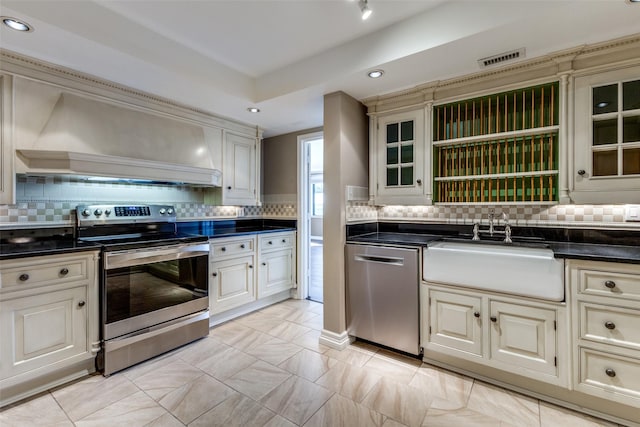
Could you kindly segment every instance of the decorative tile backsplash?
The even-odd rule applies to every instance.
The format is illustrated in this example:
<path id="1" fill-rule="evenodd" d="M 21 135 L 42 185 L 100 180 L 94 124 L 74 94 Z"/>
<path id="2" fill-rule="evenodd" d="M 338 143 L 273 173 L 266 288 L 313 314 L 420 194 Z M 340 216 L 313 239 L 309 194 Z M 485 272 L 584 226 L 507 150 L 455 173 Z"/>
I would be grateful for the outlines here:
<path id="1" fill-rule="evenodd" d="M 506 212 L 512 225 L 521 226 L 564 226 L 640 228 L 640 223 L 630 223 L 624 221 L 625 205 L 564 205 L 542 206 L 533 205 L 521 206 L 508 205 L 500 206 L 449 206 L 445 205 L 427 206 L 386 206 L 380 207 L 370 206 L 360 202 L 347 204 L 347 222 L 354 222 L 373 220 L 390 220 L 463 224 L 472 224 L 476 222 L 487 223 L 490 210 L 493 209 L 497 215 Z"/>

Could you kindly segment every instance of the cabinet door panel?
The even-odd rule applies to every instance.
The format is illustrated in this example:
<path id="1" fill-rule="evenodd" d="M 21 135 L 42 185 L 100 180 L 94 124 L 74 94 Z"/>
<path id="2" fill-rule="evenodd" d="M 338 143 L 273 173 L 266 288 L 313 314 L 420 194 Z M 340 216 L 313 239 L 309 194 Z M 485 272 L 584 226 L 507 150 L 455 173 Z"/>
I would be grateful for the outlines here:
<path id="1" fill-rule="evenodd" d="M 555 327 L 556 313 L 552 310 L 501 302 L 491 301 L 490 306 L 491 319 L 490 334 L 491 348 L 490 359 L 507 363 L 548 374 L 556 375 L 557 369 L 555 361 L 556 355 L 556 336 Z"/>
<path id="2" fill-rule="evenodd" d="M 260 255 L 260 270 L 258 292 L 258 298 L 260 298 L 290 289 L 293 285 L 292 249 L 283 250 L 267 253 Z"/>
<path id="3" fill-rule="evenodd" d="M 225 261 L 211 263 L 210 301 L 210 313 L 218 313 L 255 300 L 254 271 L 253 273 L 254 256 L 248 256 L 246 257 L 236 258 Z"/>
<path id="4" fill-rule="evenodd" d="M 431 331 L 429 338 L 429 342 L 481 356 L 482 354 L 481 319 L 474 314 L 480 314 L 481 308 L 481 299 L 474 297 L 452 293 L 436 291 L 430 291 L 430 309 Z"/>
<path id="5" fill-rule="evenodd" d="M 86 322 L 87 322 L 86 285 L 60 291 L 43 293 L 38 295 L 7 300 L 0 303 L 1 330 L 3 342 L 1 353 L 2 357 L 1 377 L 4 378 L 32 370 L 88 351 Z"/>
<path id="6" fill-rule="evenodd" d="M 256 189 L 256 139 L 231 133 L 227 133 L 225 137 L 223 181 L 224 188 L 222 190 L 224 195 L 223 200 L 223 204 L 255 205 L 257 200 Z"/>

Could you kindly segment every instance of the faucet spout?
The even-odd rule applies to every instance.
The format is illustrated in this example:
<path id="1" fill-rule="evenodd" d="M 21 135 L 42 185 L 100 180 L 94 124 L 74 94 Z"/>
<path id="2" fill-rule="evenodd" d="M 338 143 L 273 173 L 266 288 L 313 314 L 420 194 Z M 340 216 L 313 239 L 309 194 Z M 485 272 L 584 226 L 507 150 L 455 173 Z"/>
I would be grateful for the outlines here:
<path id="1" fill-rule="evenodd" d="M 480 240 L 479 233 L 479 223 L 475 222 L 473 226 L 473 236 L 472 240 L 476 241 Z"/>

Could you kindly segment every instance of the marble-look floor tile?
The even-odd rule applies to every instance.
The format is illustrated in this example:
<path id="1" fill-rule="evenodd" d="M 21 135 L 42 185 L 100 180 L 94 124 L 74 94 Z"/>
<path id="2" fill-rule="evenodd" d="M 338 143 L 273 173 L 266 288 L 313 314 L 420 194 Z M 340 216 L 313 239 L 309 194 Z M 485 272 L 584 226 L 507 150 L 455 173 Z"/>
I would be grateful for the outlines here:
<path id="1" fill-rule="evenodd" d="M 232 347 L 230 347 L 222 352 L 214 355 L 196 365 L 200 369 L 221 381 L 223 381 L 256 362 L 257 359 L 243 352 Z"/>
<path id="2" fill-rule="evenodd" d="M 232 395 L 236 394 L 236 392 L 224 384 L 206 374 L 204 374 L 193 381 L 178 388 L 164 396 L 159 402 L 164 407 L 183 423 L 187 424 L 194 420 Z"/>
<path id="3" fill-rule="evenodd" d="M 245 334 L 253 331 L 253 329 L 238 322 L 234 321 L 229 321 L 231 322 L 224 323 L 215 327 L 210 330 L 209 336 L 218 340 L 226 344 L 231 345 L 232 342 L 237 339 L 238 335 Z"/>
<path id="4" fill-rule="evenodd" d="M 151 359 L 128 368 L 118 373 L 123 375 L 132 380 L 144 376 L 150 372 L 154 372 L 162 367 L 181 360 L 180 355 L 182 348 L 177 351 L 173 351 L 155 357 Z M 209 338 L 205 338 L 200 341 L 202 341 Z"/>
<path id="5" fill-rule="evenodd" d="M 388 378 L 394 381 L 406 384 L 410 383 L 418 369 L 418 367 L 414 364 L 398 358 L 391 357 L 387 354 L 376 353 L 371 357 L 363 367 L 368 370 L 377 374 Z"/>
<path id="6" fill-rule="evenodd" d="M 301 336 L 297 337 L 290 341 L 293 343 L 314 351 L 319 353 L 323 353 L 327 352 L 330 348 L 322 344 L 320 344 L 319 340 L 321 332 L 320 330 L 313 330 L 313 329 Z"/>
<path id="7" fill-rule="evenodd" d="M 0 426 L 7 427 L 41 426 L 64 427 L 73 427 L 72 422 L 54 399 L 51 394 L 47 393 L 11 407 L 8 407 L 0 413 Z"/>
<path id="8" fill-rule="evenodd" d="M 283 322 L 267 332 L 270 335 L 286 341 L 290 341 L 309 332 L 312 329 L 287 321 L 283 321 Z"/>
<path id="9" fill-rule="evenodd" d="M 384 377 L 378 382 L 365 398 L 362 403 L 366 406 L 379 412 L 401 423 L 411 427 L 415 427 L 420 426 L 430 405 L 431 401 L 428 396 L 420 392 L 420 390 Z"/>
<path id="10" fill-rule="evenodd" d="M 460 409 L 466 406 L 473 384 L 473 379 L 468 377 L 451 372 L 425 364 L 423 364 L 416 372 L 409 385 L 418 388 L 433 398 L 431 409 Z"/>
<path id="11" fill-rule="evenodd" d="M 293 312 L 285 318 L 285 320 L 299 324 L 304 324 L 302 323 L 318 316 L 318 314 L 309 311 L 305 309 L 300 309 Z"/>
<path id="12" fill-rule="evenodd" d="M 259 400 L 275 388 L 291 377 L 291 374 L 285 370 L 274 366 L 263 361 L 258 361 L 253 364 L 225 380 L 225 384 L 255 400 Z"/>
<path id="13" fill-rule="evenodd" d="M 477 381 L 475 381 L 473 385 L 467 405 L 468 409 L 481 413 L 500 420 L 507 423 L 519 426 L 539 426 L 540 424 L 538 400 L 528 397 L 497 387 Z"/>
<path id="14" fill-rule="evenodd" d="M 243 325 L 259 331 L 265 333 L 282 323 L 284 320 L 281 318 L 263 313 L 259 311 L 242 317 L 235 321 Z"/>
<path id="15" fill-rule="evenodd" d="M 165 414 L 149 423 L 145 424 L 144 427 L 184 427 L 184 424 L 181 422 L 170 413 L 165 413 Z"/>
<path id="16" fill-rule="evenodd" d="M 204 373 L 202 371 L 180 360 L 161 367 L 158 369 L 133 380 L 136 385 L 154 399 L 158 401 L 171 392 L 193 381 Z"/>
<path id="17" fill-rule="evenodd" d="M 134 426 L 143 426 L 150 423 L 166 414 L 165 410 L 151 398 L 141 391 L 137 393 L 110 405 L 74 423 L 78 427 L 93 427 Z"/>
<path id="18" fill-rule="evenodd" d="M 263 426 L 266 427 L 296 427 L 296 425 L 285 418 L 279 415 L 276 415 L 268 422 Z"/>
<path id="19" fill-rule="evenodd" d="M 389 418 L 387 417 L 382 426 L 383 427 L 406 427 L 405 425 L 391 418 Z"/>
<path id="20" fill-rule="evenodd" d="M 356 340 L 350 344 L 348 348 L 351 349 L 360 351 L 372 355 L 377 353 L 382 350 L 381 349 L 375 345 L 370 343 L 359 340 Z"/>
<path id="21" fill-rule="evenodd" d="M 316 383 L 357 402 L 361 402 L 365 397 L 382 377 L 361 367 L 342 362 L 337 362 L 329 371 L 317 380 Z"/>
<path id="22" fill-rule="evenodd" d="M 564 408 L 544 402 L 540 401 L 540 415 L 541 427 L 617 427 L 617 424 L 583 414 Z"/>
<path id="23" fill-rule="evenodd" d="M 336 360 L 307 349 L 304 349 L 283 362 L 278 366 L 298 376 L 302 377 L 311 381 L 315 381 L 328 371 L 333 366 L 339 362 Z"/>
<path id="24" fill-rule="evenodd" d="M 323 427 L 346 426 L 382 426 L 384 419 L 383 415 L 373 410 L 351 400 L 336 394 L 331 397 L 309 420 L 304 426 L 307 427 Z"/>
<path id="25" fill-rule="evenodd" d="M 310 311 L 317 314 L 323 315 L 324 311 L 324 307 L 322 303 L 318 303 L 312 302 L 312 303 L 309 308 L 309 312 Z"/>
<path id="26" fill-rule="evenodd" d="M 301 324 L 306 327 L 319 331 L 321 331 L 324 327 L 324 319 L 322 314 L 319 314 L 302 322 Z"/>
<path id="27" fill-rule="evenodd" d="M 273 338 L 272 336 L 267 334 L 251 328 L 247 331 L 243 333 L 238 334 L 235 339 L 229 341 L 228 343 L 235 348 L 245 352 L 270 340 Z"/>
<path id="28" fill-rule="evenodd" d="M 236 392 L 234 395 L 228 398 L 206 413 L 201 416 L 188 426 L 193 427 L 234 427 L 257 426 L 264 426 L 275 417 L 275 413 L 267 409 L 251 399 Z"/>
<path id="29" fill-rule="evenodd" d="M 283 319 L 289 316 L 293 313 L 299 309 L 293 306 L 283 303 L 279 304 L 274 304 L 259 311 L 265 314 Z"/>
<path id="30" fill-rule="evenodd" d="M 268 341 L 247 351 L 248 354 L 255 357 L 272 364 L 277 365 L 301 351 L 302 347 L 275 337 Z"/>
<path id="31" fill-rule="evenodd" d="M 197 341 L 186 346 L 182 350 L 178 355 L 180 359 L 194 366 L 210 357 L 223 351 L 231 347 L 214 338 L 210 337 L 209 338 Z"/>
<path id="32" fill-rule="evenodd" d="M 331 396 L 332 392 L 320 386 L 299 377 L 291 377 L 260 400 L 263 405 L 296 424 L 301 425 L 305 423 Z"/>
<path id="33" fill-rule="evenodd" d="M 107 406 L 135 393 L 140 389 L 125 376 L 116 374 L 106 378 L 96 374 L 83 379 L 70 385 L 53 390 L 52 394 L 55 399 L 72 421 L 76 421 Z"/>
<path id="34" fill-rule="evenodd" d="M 422 425 L 426 427 L 507 427 L 511 425 L 500 420 L 484 414 L 465 408 L 453 410 L 428 409 Z"/>
<path id="35" fill-rule="evenodd" d="M 372 353 L 367 353 L 354 349 L 348 347 L 342 350 L 330 349 L 324 353 L 325 355 L 343 362 L 351 364 L 362 367 L 366 363 L 370 360 L 373 355 Z"/>

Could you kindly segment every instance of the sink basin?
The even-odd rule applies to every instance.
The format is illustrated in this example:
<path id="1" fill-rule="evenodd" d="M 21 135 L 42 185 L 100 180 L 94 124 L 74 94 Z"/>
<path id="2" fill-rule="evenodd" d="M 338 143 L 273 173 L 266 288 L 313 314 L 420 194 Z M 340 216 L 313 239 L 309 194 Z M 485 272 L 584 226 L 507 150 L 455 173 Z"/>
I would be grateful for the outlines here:
<path id="1" fill-rule="evenodd" d="M 549 248 L 490 244 L 474 242 L 461 242 L 440 241 L 429 244 L 423 255 L 423 277 L 427 281 L 481 289 L 541 299 L 556 301 L 564 301 L 564 269 L 563 262 L 554 258 L 553 251 Z"/>

